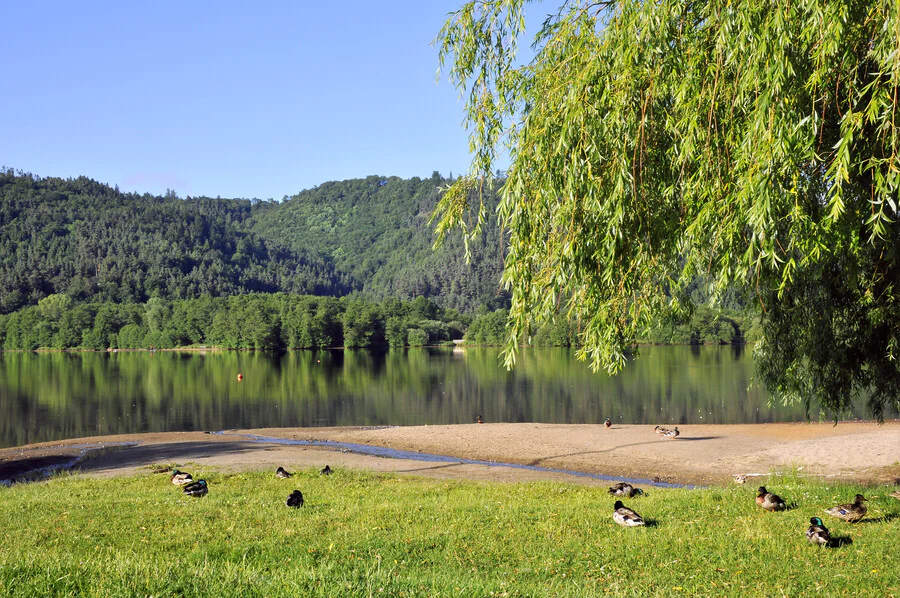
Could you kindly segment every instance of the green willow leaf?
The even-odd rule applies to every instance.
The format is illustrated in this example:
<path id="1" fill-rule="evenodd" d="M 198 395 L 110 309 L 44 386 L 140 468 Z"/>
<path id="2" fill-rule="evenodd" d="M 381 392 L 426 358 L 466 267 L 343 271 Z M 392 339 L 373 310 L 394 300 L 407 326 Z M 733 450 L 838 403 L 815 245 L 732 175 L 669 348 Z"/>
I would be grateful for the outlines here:
<path id="1" fill-rule="evenodd" d="M 714 300 L 736 286 L 755 297 L 761 312 L 765 337 L 758 350 L 762 379 L 782 398 L 807 404 L 816 399 L 836 418 L 857 394 L 868 394 L 873 416 L 881 418 L 886 405 L 900 410 L 900 371 L 890 357 L 900 330 L 900 226 L 883 209 L 886 202 L 896 214 L 899 132 L 896 110 L 900 80 L 900 3 L 893 1 L 800 0 L 790 3 L 762 3 L 751 0 L 624 2 L 563 1 L 533 40 L 534 59 L 519 64 L 516 44 L 524 32 L 525 0 L 477 0 L 452 14 L 437 38 L 440 61 L 464 97 L 473 155 L 471 171 L 444 194 L 435 217 L 439 239 L 457 228 L 470 238 L 487 216 L 476 190 L 491 183 L 497 155 L 510 156 L 497 216 L 508 240 L 503 284 L 511 292 L 506 360 L 510 366 L 530 330 L 562 314 L 577 325 L 583 347 L 580 353 L 595 369 L 620 370 L 632 343 L 657 315 L 676 306 L 679 291 L 698 276 L 708 277 Z"/>

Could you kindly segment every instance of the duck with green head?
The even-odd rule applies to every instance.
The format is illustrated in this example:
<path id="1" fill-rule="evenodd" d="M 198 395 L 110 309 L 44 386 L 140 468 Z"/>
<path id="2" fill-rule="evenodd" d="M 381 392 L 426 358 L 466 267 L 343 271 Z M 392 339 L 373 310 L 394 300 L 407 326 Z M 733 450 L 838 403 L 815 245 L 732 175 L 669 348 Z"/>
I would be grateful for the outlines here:
<path id="1" fill-rule="evenodd" d="M 810 520 L 810 525 L 806 532 L 806 537 L 811 544 L 822 545 L 826 545 L 830 543 L 831 537 L 829 532 L 819 517 L 812 517 Z"/>
<path id="2" fill-rule="evenodd" d="M 184 494 L 198 498 L 202 497 L 208 493 L 208 486 L 205 480 L 202 479 L 195 482 L 184 486 L 183 491 Z"/>

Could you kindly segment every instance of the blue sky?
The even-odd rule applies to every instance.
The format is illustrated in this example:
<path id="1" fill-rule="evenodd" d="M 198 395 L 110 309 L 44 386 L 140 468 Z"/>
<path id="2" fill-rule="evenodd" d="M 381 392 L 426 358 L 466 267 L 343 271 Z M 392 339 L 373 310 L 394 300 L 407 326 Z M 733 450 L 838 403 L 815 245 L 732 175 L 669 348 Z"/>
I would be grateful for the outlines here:
<path id="1" fill-rule="evenodd" d="M 86 176 L 131 191 L 159 194 L 170 188 L 182 196 L 281 198 L 326 181 L 362 177 L 372 174 L 428 177 L 435 169 L 444 174 L 465 172 L 469 163 L 467 135 L 462 127 L 463 103 L 446 79 L 436 82 L 437 50 L 430 44 L 449 12 L 461 5 L 461 0 L 238 2 L 118 2 L 5 2 L 0 25 L 0 46 L 5 84 L 0 97 L 0 165 L 48 176 Z"/>

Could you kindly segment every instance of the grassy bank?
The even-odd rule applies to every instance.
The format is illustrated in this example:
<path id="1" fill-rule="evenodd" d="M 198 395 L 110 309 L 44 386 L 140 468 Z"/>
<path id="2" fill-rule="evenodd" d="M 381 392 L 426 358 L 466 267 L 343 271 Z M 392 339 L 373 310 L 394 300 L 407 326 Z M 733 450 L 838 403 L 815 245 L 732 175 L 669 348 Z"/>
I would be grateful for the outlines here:
<path id="1" fill-rule="evenodd" d="M 896 556 L 900 547 L 900 502 L 886 496 L 891 489 L 838 486 L 788 477 L 772 478 L 766 485 L 797 506 L 784 513 L 765 513 L 754 504 L 754 486 L 699 490 L 649 490 L 647 496 L 625 500 L 652 524 L 645 529 L 623 529 L 611 520 L 612 500 L 602 489 L 551 483 L 507 485 L 387 477 L 343 470 L 325 478 L 308 469 L 287 480 L 275 480 L 271 472 L 240 474 L 198 471 L 210 482 L 210 494 L 202 499 L 185 498 L 163 473 L 109 480 L 62 476 L 43 482 L 0 489 L 0 596 L 518 596 L 670 596 L 677 595 L 728 596 L 799 595 L 814 591 L 822 595 L 899 596 Z M 850 499 L 858 490 L 871 497 L 868 519 L 854 525 L 826 517 L 822 509 Z M 833 549 L 808 546 L 804 534 L 809 517 L 820 514 L 835 536 L 851 538 L 853 542 Z M 287 508 L 283 501 L 294 487 L 303 490 L 308 505 L 299 511 Z"/>

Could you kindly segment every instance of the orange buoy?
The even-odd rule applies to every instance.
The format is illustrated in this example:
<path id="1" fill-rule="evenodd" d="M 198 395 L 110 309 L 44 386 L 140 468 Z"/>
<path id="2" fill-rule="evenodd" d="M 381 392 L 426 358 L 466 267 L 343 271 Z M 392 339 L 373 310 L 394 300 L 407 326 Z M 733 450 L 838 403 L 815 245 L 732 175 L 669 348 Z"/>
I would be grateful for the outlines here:
<path id="1" fill-rule="evenodd" d="M 237 374 L 237 379 L 238 381 L 242 381 L 243 379 L 243 375 L 240 373 Z"/>

